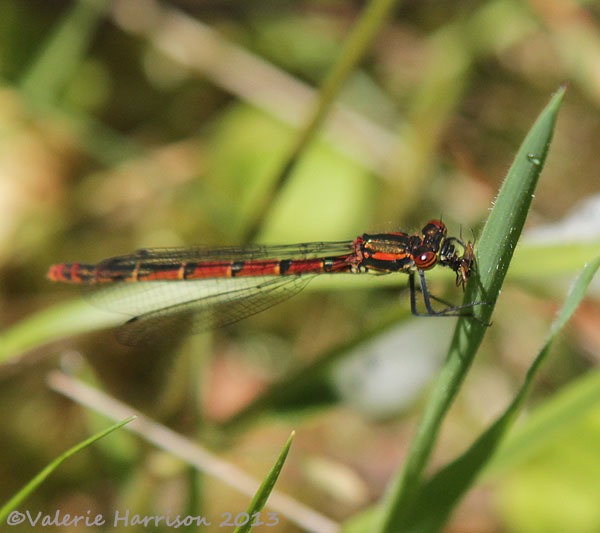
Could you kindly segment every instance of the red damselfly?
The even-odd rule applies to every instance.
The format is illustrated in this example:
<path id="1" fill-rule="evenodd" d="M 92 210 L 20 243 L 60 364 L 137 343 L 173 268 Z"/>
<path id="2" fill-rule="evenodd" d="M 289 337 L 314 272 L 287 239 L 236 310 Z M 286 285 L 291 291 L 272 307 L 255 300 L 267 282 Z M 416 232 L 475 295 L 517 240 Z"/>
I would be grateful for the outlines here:
<path id="1" fill-rule="evenodd" d="M 180 316 L 194 332 L 231 323 L 259 312 L 298 293 L 315 275 L 337 273 L 368 273 L 383 274 L 402 272 L 409 274 L 411 312 L 417 316 L 459 316 L 479 302 L 450 306 L 429 293 L 424 272 L 438 265 L 450 268 L 456 275 L 456 285 L 464 287 L 474 268 L 473 244 L 447 235 L 446 226 L 439 220 L 430 220 L 418 235 L 399 232 L 362 235 L 353 241 L 319 242 L 278 246 L 251 246 L 247 247 L 142 249 L 132 254 L 106 259 L 97 264 L 63 263 L 51 266 L 47 276 L 51 281 L 79 284 L 89 287 L 105 287 L 103 291 L 95 291 L 91 297 L 94 303 L 100 307 L 126 314 L 131 318 L 120 328 L 119 339 L 126 344 L 136 344 L 167 317 Z M 444 303 L 447 307 L 436 311 L 431 304 L 432 299 Z M 425 310 L 420 312 L 417 305 L 417 294 L 420 290 Z M 415 279 L 418 275 L 418 289 Z"/>

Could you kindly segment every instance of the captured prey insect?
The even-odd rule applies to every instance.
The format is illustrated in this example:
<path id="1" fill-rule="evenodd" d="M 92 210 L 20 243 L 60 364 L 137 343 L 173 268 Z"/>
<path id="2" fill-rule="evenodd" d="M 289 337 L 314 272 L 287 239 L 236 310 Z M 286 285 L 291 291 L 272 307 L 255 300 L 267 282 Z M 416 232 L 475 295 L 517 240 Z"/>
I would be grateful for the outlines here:
<path id="1" fill-rule="evenodd" d="M 402 272 L 409 275 L 411 311 L 415 316 L 460 316 L 480 301 L 434 310 L 431 301 L 438 299 L 429 294 L 424 272 L 438 265 L 447 267 L 456 273 L 456 285 L 464 287 L 475 266 L 473 244 L 448 235 L 446 227 L 440 220 L 430 220 L 419 234 L 399 232 L 362 235 L 353 241 L 321 242 L 276 246 L 251 246 L 247 247 L 142 249 L 132 254 L 110 258 L 96 264 L 64 263 L 51 266 L 46 277 L 52 281 L 84 285 L 88 287 L 106 287 L 104 291 L 95 291 L 90 297 L 95 305 L 128 315 L 130 319 L 119 329 L 119 340 L 126 344 L 136 345 L 155 329 L 160 329 L 164 319 L 181 317 L 193 332 L 235 322 L 272 306 L 299 292 L 311 278 L 320 274 L 345 273 L 357 274 L 366 273 L 384 274 Z M 417 276 L 425 310 L 419 313 L 417 306 Z"/>

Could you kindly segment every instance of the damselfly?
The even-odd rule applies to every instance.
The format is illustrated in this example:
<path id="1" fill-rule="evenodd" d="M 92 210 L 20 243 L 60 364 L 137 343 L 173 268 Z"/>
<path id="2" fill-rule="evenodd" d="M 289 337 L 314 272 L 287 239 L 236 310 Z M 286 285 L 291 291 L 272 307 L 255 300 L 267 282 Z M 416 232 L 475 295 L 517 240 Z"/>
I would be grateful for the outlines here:
<path id="1" fill-rule="evenodd" d="M 364 273 L 385 274 L 404 271 L 409 277 L 411 312 L 417 316 L 459 316 L 479 302 L 450 306 L 429 294 L 424 272 L 438 265 L 447 267 L 456 273 L 456 285 L 464 287 L 474 268 L 473 244 L 447 235 L 446 226 L 439 220 L 430 220 L 419 234 L 398 233 L 364 234 L 353 241 L 319 242 L 278 246 L 251 246 L 247 247 L 142 249 L 132 254 L 106 259 L 97 264 L 63 263 L 51 266 L 47 276 L 52 281 L 106 288 L 93 293 L 92 300 L 97 306 L 129 315 L 129 320 L 120 328 L 119 339 L 126 344 L 136 344 L 168 317 L 184 320 L 192 331 L 198 331 L 235 322 L 272 306 L 297 293 L 316 275 L 339 273 Z M 420 289 L 425 310 L 420 312 L 417 305 L 417 293 Z M 440 310 L 434 310 L 431 300 L 439 301 L 448 306 Z M 418 289 L 415 279 L 418 275 Z"/>

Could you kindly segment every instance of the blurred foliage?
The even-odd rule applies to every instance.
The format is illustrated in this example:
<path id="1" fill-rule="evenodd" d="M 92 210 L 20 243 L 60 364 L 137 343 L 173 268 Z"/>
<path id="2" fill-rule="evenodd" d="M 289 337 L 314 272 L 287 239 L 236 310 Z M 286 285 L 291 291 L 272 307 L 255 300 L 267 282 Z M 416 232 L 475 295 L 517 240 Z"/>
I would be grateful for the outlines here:
<path id="1" fill-rule="evenodd" d="M 246 2 L 187 0 L 159 3 L 147 0 L 86 1 L 0 0 L 0 323 L 2 331 L 74 294 L 74 288 L 52 286 L 43 278 L 49 263 L 73 260 L 94 261 L 143 246 L 240 243 L 308 111 L 314 92 L 331 71 L 365 4 L 356 1 Z M 477 233 L 518 145 L 549 96 L 563 80 L 571 83 L 528 222 L 531 235 L 518 250 L 481 353 L 447 422 L 435 459 L 437 465 L 459 454 L 509 401 L 540 346 L 569 280 L 599 251 L 598 176 L 600 25 L 598 6 L 593 2 L 496 0 L 484 2 L 400 2 L 344 88 L 320 135 L 308 147 L 262 221 L 259 241 L 279 243 L 350 239 L 365 231 L 418 229 L 428 219 L 442 216 L 453 232 Z M 110 331 L 66 339 L 13 357 L 0 368 L 0 454 L 0 501 L 4 501 L 53 458 L 107 423 L 45 388 L 45 374 L 61 363 L 182 432 L 191 434 L 258 478 L 269 469 L 292 427 L 298 434 L 277 487 L 340 522 L 378 500 L 402 456 L 420 406 L 418 398 L 382 421 L 347 407 L 324 375 L 305 411 L 285 410 L 255 419 L 233 433 L 218 426 L 276 381 L 387 321 L 408 328 L 406 301 L 397 296 L 406 279 L 397 280 L 321 280 L 291 302 L 213 334 L 188 339 L 173 356 L 128 352 L 114 342 Z M 211 516 L 246 509 L 248 501 L 228 487 L 189 473 L 130 435 L 113 435 L 67 462 L 26 503 L 28 510 L 110 513 L 121 507 L 156 516 L 168 509 Z M 562 531 L 566 523 L 580 531 L 598 529 L 598 455 L 588 451 L 599 448 L 598 405 L 582 406 L 575 434 L 549 444 L 514 471 L 509 464 L 485 486 L 472 490 L 449 526 L 457 530 Z M 598 286 L 575 316 L 534 392 L 533 405 L 542 407 L 566 385 L 572 387 L 595 370 L 600 352 Z M 418 359 L 437 340 L 441 354 L 448 340 L 433 319 L 422 342 L 405 344 L 400 329 L 397 343 Z M 458 297 L 451 273 L 433 272 L 433 292 L 454 302 Z M 533 232 L 546 228 L 548 239 L 535 242 Z M 368 378 L 368 363 L 358 374 Z M 369 348 L 353 344 L 365 356 Z"/>

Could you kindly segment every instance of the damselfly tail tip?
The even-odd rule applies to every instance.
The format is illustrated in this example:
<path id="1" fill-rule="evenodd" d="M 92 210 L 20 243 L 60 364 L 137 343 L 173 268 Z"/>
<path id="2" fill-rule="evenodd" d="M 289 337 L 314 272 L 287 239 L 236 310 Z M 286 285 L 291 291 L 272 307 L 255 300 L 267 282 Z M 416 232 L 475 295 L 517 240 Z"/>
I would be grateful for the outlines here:
<path id="1" fill-rule="evenodd" d="M 58 281 L 62 281 L 64 277 L 63 273 L 65 268 L 65 264 L 55 264 L 50 266 L 45 277 L 49 280 L 54 282 Z"/>
<path id="2" fill-rule="evenodd" d="M 51 265 L 46 275 L 47 279 L 54 282 L 71 283 L 77 284 L 87 282 L 89 281 L 89 272 L 93 270 L 93 265 L 85 265 L 77 263 L 62 263 Z"/>

